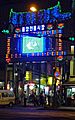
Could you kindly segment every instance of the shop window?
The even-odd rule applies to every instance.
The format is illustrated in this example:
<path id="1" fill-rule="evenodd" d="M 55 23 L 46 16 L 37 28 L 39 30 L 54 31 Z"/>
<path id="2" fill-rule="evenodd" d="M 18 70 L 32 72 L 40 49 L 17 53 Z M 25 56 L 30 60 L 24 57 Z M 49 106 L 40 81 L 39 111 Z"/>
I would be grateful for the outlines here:
<path id="1" fill-rule="evenodd" d="M 67 89 L 67 97 L 71 97 L 72 93 L 72 89 Z"/>
<path id="2" fill-rule="evenodd" d="M 1 92 L 0 94 L 0 99 L 1 97 Z"/>

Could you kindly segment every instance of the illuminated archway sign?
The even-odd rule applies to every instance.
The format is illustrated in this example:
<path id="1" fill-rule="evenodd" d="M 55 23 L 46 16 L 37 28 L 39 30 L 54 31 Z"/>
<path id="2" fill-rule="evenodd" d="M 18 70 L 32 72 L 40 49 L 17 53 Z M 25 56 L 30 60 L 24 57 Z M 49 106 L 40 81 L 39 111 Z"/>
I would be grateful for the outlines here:
<path id="1" fill-rule="evenodd" d="M 58 4 L 53 7 L 47 8 L 48 9 L 43 9 L 38 11 L 37 10 L 36 8 L 32 7 L 31 8 L 32 11 L 36 11 L 38 12 L 14 12 L 13 9 L 11 9 L 9 17 L 9 23 L 12 23 L 14 26 L 15 28 L 17 25 L 19 26 L 28 25 L 26 26 L 35 25 L 39 23 L 40 24 L 45 24 L 52 23 L 56 21 L 58 18 L 59 23 L 61 19 L 61 21 L 63 21 L 71 18 L 71 13 L 70 12 L 66 13 L 63 13 L 63 15 L 60 8 L 61 8 L 60 2 L 58 0 Z M 59 28 L 63 27 L 63 24 L 59 24 L 58 28 L 59 26 Z"/>
<path id="2" fill-rule="evenodd" d="M 63 40 L 61 39 L 62 35 L 62 29 L 64 26 L 64 21 L 71 18 L 71 13 L 63 13 L 62 15 L 60 7 L 60 2 L 57 2 L 59 3 L 55 6 L 47 9 L 40 10 L 36 12 L 14 12 L 13 9 L 11 9 L 9 17 L 9 24 L 10 22 L 13 26 L 14 30 L 13 29 L 14 37 L 15 38 L 11 38 L 11 42 L 10 46 L 7 46 L 7 52 L 6 57 L 8 62 L 9 62 L 8 58 L 11 58 L 9 59 L 13 60 L 13 58 L 27 58 L 24 60 L 29 60 L 28 57 L 30 57 L 35 56 L 31 60 L 35 59 L 37 61 L 36 57 L 38 56 L 59 56 L 64 55 L 64 52 L 62 46 L 62 42 Z M 54 25 L 54 24 L 57 20 L 57 30 L 56 27 Z M 57 43 L 57 47 L 55 51 L 55 43 Z M 57 33 L 57 36 L 55 36 L 59 39 L 55 40 L 57 39 L 54 37 Z M 15 45 L 15 49 L 13 51 L 13 49 Z M 41 62 L 42 60 L 42 58 L 44 57 L 41 57 Z M 11 48 L 11 52 L 10 50 L 9 48 Z M 61 20 L 62 22 L 62 23 L 60 22 Z M 9 45 L 8 43 L 6 44 Z M 59 37 L 58 35 L 59 33 Z M 10 41 L 6 41 L 8 42 Z"/>

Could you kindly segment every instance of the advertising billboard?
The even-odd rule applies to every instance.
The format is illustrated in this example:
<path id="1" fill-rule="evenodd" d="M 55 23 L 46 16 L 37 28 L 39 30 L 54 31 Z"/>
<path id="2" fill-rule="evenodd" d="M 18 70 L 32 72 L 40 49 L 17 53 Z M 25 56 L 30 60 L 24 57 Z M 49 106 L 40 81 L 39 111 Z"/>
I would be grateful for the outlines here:
<path id="1" fill-rule="evenodd" d="M 44 37 L 34 37 L 28 36 L 24 36 L 23 38 L 22 47 L 22 51 L 23 55 L 25 53 L 40 53 L 45 51 L 45 41 Z"/>

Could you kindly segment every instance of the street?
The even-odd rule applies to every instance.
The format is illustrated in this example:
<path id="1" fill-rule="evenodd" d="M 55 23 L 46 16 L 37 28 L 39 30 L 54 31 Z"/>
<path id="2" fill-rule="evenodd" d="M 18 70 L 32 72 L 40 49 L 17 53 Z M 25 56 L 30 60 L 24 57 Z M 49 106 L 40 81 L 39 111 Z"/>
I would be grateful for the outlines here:
<path id="1" fill-rule="evenodd" d="M 0 0 L 0 55 L 0 120 L 55 120 L 75 120 L 75 0 Z M 6 106 L 1 106 L 2 105 L 8 105 Z"/>
<path id="2" fill-rule="evenodd" d="M 21 106 L 23 107 L 18 106 L 14 106 L 13 108 L 6 107 L 2 108 L 4 107 L 0 107 L 0 120 L 19 120 L 17 119 L 22 120 L 31 120 L 29 119 L 33 120 L 37 119 L 35 120 L 75 120 L 75 111 L 69 111 L 65 110 L 67 111 L 64 111 L 60 110 L 62 111 L 58 110 L 48 110 L 44 109 L 46 110 L 36 107 L 25 107 Z"/>

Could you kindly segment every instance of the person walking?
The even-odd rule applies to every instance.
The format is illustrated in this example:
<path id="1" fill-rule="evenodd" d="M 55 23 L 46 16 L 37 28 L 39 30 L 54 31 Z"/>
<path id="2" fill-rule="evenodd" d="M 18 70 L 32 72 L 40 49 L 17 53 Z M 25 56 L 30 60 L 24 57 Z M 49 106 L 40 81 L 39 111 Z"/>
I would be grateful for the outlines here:
<path id="1" fill-rule="evenodd" d="M 45 95 L 44 97 L 43 92 L 41 92 L 39 96 L 39 98 L 40 106 L 44 106 L 45 104 Z"/>
<path id="2" fill-rule="evenodd" d="M 26 90 L 24 93 L 24 105 L 26 108 L 26 103 L 27 99 L 26 94 Z"/>

